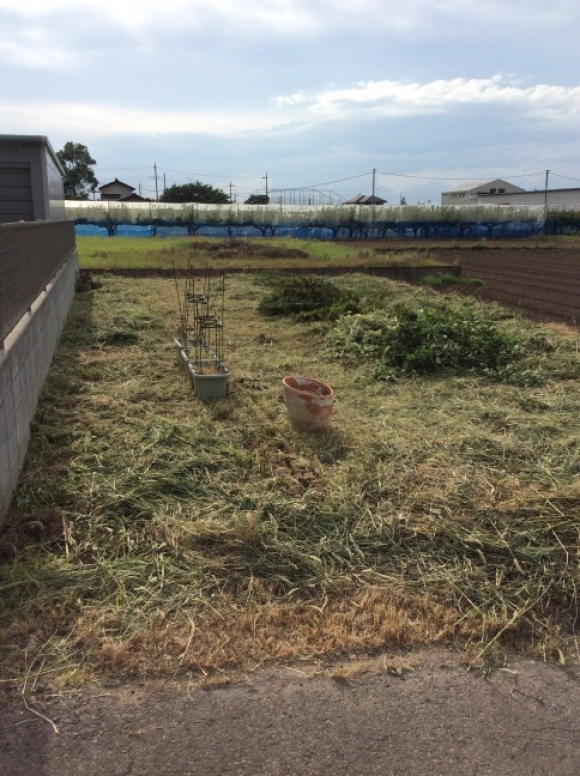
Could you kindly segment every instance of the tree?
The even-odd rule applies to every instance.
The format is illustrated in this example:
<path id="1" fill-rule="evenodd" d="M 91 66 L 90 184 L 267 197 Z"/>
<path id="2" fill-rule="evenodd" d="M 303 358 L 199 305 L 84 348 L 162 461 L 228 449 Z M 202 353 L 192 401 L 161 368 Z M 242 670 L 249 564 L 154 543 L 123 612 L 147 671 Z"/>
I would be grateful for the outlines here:
<path id="1" fill-rule="evenodd" d="M 252 194 L 246 199 L 244 204 L 257 205 L 265 205 L 269 204 L 270 199 L 268 195 L 262 194 Z"/>
<path id="2" fill-rule="evenodd" d="M 223 190 L 215 188 L 213 186 L 196 181 L 195 183 L 180 185 L 174 185 L 165 189 L 159 201 L 173 203 L 194 203 L 217 204 L 225 204 L 230 203 L 229 197 Z"/>
<path id="3" fill-rule="evenodd" d="M 91 165 L 97 164 L 91 156 L 87 146 L 69 141 L 56 154 L 65 171 L 64 188 L 66 199 L 77 200 L 87 200 L 90 193 L 95 193 L 98 183 Z"/>

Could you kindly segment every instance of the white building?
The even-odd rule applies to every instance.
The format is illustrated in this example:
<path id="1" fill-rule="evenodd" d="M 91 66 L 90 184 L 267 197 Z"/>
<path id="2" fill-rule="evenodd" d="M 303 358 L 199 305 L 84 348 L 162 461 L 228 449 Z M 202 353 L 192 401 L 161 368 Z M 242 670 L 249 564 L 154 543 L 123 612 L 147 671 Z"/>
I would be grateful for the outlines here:
<path id="1" fill-rule="evenodd" d="M 514 194 L 525 193 L 525 190 L 506 181 L 501 179 L 493 179 L 495 180 L 477 181 L 467 183 L 452 190 L 441 194 L 441 205 L 456 205 L 460 206 L 473 204 L 477 204 L 480 197 L 485 196 L 487 201 L 487 196 L 502 196 Z"/>
<path id="2" fill-rule="evenodd" d="M 447 192 L 441 193 L 441 205 L 508 205 L 514 207 L 546 206 L 550 210 L 580 210 L 580 188 L 555 189 L 527 191 L 521 188 L 501 179 L 470 183 Z"/>

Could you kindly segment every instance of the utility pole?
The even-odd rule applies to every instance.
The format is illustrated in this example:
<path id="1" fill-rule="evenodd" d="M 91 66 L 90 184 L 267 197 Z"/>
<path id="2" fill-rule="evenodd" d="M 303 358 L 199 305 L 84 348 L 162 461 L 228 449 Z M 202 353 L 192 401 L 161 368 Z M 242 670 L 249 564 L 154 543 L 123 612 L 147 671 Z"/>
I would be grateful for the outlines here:
<path id="1" fill-rule="evenodd" d="M 155 162 L 154 165 L 154 169 L 155 187 L 156 201 L 159 201 L 158 188 L 158 183 L 157 166 Z"/>
<path id="2" fill-rule="evenodd" d="M 372 173 L 372 200 L 371 205 L 372 209 L 371 214 L 371 237 L 375 236 L 374 235 L 375 213 L 375 203 L 374 199 L 375 195 L 375 188 L 376 170 L 377 169 L 373 168 Z"/>
<path id="3" fill-rule="evenodd" d="M 268 175 L 266 171 L 265 178 L 266 196 L 267 197 L 269 196 L 268 185 Z"/>
<path id="4" fill-rule="evenodd" d="M 545 173 L 544 201 L 544 228 L 543 230 L 546 234 L 547 217 L 548 207 L 548 186 L 549 176 L 550 170 L 546 170 Z"/>

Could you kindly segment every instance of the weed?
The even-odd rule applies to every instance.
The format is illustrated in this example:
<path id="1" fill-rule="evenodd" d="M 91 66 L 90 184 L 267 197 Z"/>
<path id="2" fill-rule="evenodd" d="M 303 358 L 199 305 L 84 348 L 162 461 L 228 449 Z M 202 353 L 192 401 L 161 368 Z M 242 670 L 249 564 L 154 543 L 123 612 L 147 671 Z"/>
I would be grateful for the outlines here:
<path id="1" fill-rule="evenodd" d="M 99 340 L 100 343 L 104 345 L 132 345 L 138 343 L 138 333 L 129 329 L 121 329 L 115 328 L 111 330 L 103 332 Z"/>
<path id="2" fill-rule="evenodd" d="M 279 279 L 275 289 L 261 300 L 258 306 L 258 312 L 263 315 L 272 316 L 292 316 L 297 320 L 306 321 L 335 320 L 344 314 L 357 312 L 360 308 L 357 296 L 353 293 L 340 288 L 331 281 L 313 276 L 292 276 Z"/>
<path id="3" fill-rule="evenodd" d="M 428 275 L 423 277 L 421 282 L 425 285 L 435 287 L 442 287 L 465 286 L 465 285 L 479 287 L 485 286 L 484 281 L 478 278 L 469 278 L 450 273 L 440 273 L 442 274 Z"/>
<path id="4" fill-rule="evenodd" d="M 478 318 L 468 311 L 434 307 L 415 310 L 398 309 L 389 317 L 373 314 L 365 316 L 346 316 L 327 337 L 327 343 L 334 355 L 368 359 L 376 364 L 375 374 L 380 379 L 385 377 L 393 368 L 408 373 L 427 373 L 444 370 L 464 371 L 469 370 L 480 371 L 493 370 L 512 361 L 516 351 L 516 342 L 505 333 L 498 331 L 492 323 Z"/>

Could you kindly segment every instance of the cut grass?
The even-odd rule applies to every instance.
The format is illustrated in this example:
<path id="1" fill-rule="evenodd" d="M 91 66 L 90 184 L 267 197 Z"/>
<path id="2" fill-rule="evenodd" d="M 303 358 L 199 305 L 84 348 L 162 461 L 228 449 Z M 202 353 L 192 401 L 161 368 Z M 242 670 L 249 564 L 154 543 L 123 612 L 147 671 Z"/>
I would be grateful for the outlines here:
<path id="1" fill-rule="evenodd" d="M 573 422 L 580 410 L 578 333 L 563 326 L 531 324 L 498 306 L 446 297 L 448 305 L 466 305 L 524 342 L 518 370 L 537 376 L 530 384 L 492 381 L 475 375 L 413 377 L 386 384 L 376 382 L 366 362 L 331 359 L 323 347 L 330 323 L 307 324 L 258 316 L 256 309 L 267 290 L 258 277 L 236 276 L 227 280 L 224 357 L 232 375 L 228 399 L 212 405 L 197 401 L 175 361 L 173 338 L 179 324 L 174 281 L 103 278 L 102 290 L 77 296 L 35 419 L 28 457 L 0 544 L 0 675 L 5 682 L 33 676 L 60 686 L 99 676 L 141 675 L 164 676 L 254 665 L 266 660 L 319 657 L 436 643 L 456 643 L 476 663 L 493 660 L 510 648 L 561 660 L 575 651 L 580 515 L 580 436 Z M 316 377 L 331 385 L 337 398 L 333 430 L 318 437 L 291 430 L 282 400 L 281 379 L 288 372 Z M 440 293 L 354 274 L 336 282 L 371 306 L 439 304 Z"/>

